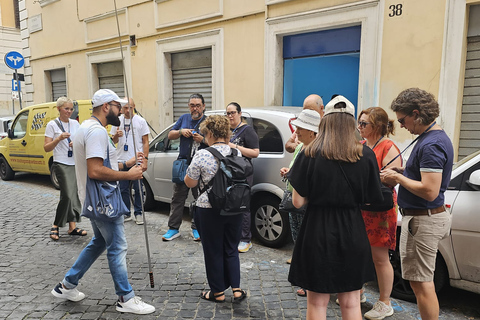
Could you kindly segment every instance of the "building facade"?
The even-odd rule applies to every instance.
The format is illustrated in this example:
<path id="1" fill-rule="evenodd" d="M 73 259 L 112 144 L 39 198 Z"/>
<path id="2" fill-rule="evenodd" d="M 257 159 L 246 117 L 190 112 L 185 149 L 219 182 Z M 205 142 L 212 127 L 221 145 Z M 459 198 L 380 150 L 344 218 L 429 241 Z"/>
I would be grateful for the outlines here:
<path id="1" fill-rule="evenodd" d="M 22 52 L 22 46 L 20 32 L 20 26 L 18 2 L 17 0 L 0 0 L 0 55 L 1 59 L 0 66 L 0 116 L 13 114 L 20 109 L 20 105 L 18 99 L 12 98 L 12 82 L 14 70 L 8 68 L 4 62 L 4 55 L 11 51 Z M 23 68 L 21 68 L 16 72 L 23 73 Z"/>
<path id="2" fill-rule="evenodd" d="M 318 93 L 327 102 L 333 94 L 343 94 L 356 104 L 357 111 L 373 106 L 380 106 L 388 110 L 391 102 L 401 90 L 410 87 L 420 87 L 435 94 L 441 105 L 439 122 L 453 141 L 457 156 L 462 157 L 480 148 L 480 0 L 201 0 L 84 0 L 80 1 L 58 0 L 23 1 L 20 5 L 21 33 L 25 59 L 25 101 L 29 104 L 51 101 L 64 94 L 74 99 L 88 99 L 98 88 L 112 88 L 121 94 L 133 97 L 139 110 L 155 129 L 162 129 L 177 119 L 186 109 L 188 96 L 196 91 L 205 95 L 208 108 L 223 109 L 228 102 L 237 101 L 244 107 L 265 106 L 300 105 L 307 94 Z M 414 138 L 404 130 L 398 130 L 394 139 L 401 148 Z"/>

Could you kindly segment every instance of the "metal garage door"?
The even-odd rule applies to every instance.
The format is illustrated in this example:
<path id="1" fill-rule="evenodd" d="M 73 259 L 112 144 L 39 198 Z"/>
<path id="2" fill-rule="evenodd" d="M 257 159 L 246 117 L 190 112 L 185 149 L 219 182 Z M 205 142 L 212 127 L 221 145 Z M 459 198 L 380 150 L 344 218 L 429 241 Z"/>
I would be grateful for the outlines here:
<path id="1" fill-rule="evenodd" d="M 125 91 L 123 71 L 122 61 L 115 61 L 111 62 L 101 63 L 97 64 L 97 71 L 99 82 L 99 89 L 110 89 L 114 91 L 120 98 L 125 97 Z"/>
<path id="2" fill-rule="evenodd" d="M 66 78 L 65 69 L 59 69 L 55 70 L 50 70 L 50 74 L 52 89 L 52 93 L 53 101 L 56 101 L 59 97 L 66 96 L 67 96 L 66 82 Z"/>
<path id="3" fill-rule="evenodd" d="M 189 113 L 188 102 L 189 96 L 194 93 L 200 93 L 205 98 L 206 110 L 212 110 L 212 63 L 211 48 L 205 49 L 185 52 L 175 53 L 171 55 L 173 85 L 173 109 L 175 122 L 182 114 Z"/>
<path id="4" fill-rule="evenodd" d="M 458 154 L 460 159 L 480 149 L 480 36 L 468 38 L 464 91 L 462 111 L 460 134 L 459 150 Z"/>

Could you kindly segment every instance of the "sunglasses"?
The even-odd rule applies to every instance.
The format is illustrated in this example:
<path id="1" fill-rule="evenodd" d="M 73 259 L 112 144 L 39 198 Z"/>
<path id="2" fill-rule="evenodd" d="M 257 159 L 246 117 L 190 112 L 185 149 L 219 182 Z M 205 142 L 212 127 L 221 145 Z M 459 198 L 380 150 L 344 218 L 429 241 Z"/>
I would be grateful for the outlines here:
<path id="1" fill-rule="evenodd" d="M 238 112 L 236 111 L 232 111 L 230 112 L 225 112 L 225 115 L 228 116 L 234 115 Z"/>
<path id="2" fill-rule="evenodd" d="M 396 120 L 402 125 L 404 125 L 405 119 L 407 116 L 412 115 L 410 114 L 412 113 L 408 114 L 403 117 L 399 119 Z"/>
<path id="3" fill-rule="evenodd" d="M 365 128 L 368 124 L 372 124 L 370 122 L 360 121 L 358 121 L 358 127 Z"/>

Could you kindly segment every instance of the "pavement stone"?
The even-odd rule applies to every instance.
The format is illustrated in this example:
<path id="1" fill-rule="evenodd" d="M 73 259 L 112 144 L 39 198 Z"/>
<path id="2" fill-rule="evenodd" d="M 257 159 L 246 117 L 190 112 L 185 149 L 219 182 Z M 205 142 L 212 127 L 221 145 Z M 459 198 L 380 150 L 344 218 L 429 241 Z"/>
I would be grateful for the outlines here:
<path id="1" fill-rule="evenodd" d="M 17 174 L 14 181 L 0 181 L 0 288 L 0 319 L 163 319 L 167 320 L 188 319 L 233 319 L 237 320 L 258 319 L 306 319 L 306 299 L 296 295 L 296 288 L 291 286 L 287 279 L 289 267 L 285 262 L 291 255 L 292 243 L 280 249 L 267 248 L 255 242 L 250 252 L 240 254 L 241 266 L 241 287 L 247 291 L 249 297 L 240 303 L 231 303 L 232 291 L 227 289 L 225 303 L 212 303 L 198 298 L 201 291 L 207 289 L 202 247 L 201 243 L 193 241 L 187 213 L 180 230 L 181 236 L 173 241 L 165 242 L 160 239 L 168 228 L 168 205 L 162 204 L 152 212 L 147 212 L 145 217 L 148 233 L 155 286 L 150 289 L 149 269 L 145 244 L 144 226 L 136 224 L 132 221 L 125 224 L 128 247 L 127 261 L 130 281 L 137 295 L 157 308 L 154 314 L 146 315 L 120 314 L 115 309 L 116 298 L 105 254 L 100 257 L 82 279 L 78 289 L 86 294 L 86 298 L 79 302 L 62 301 L 52 296 L 50 292 L 71 266 L 80 252 L 91 239 L 92 229 L 88 220 L 84 218 L 78 225 L 88 231 L 88 235 L 84 237 L 67 235 L 67 228 L 60 228 L 60 240 L 54 241 L 49 238 L 49 231 L 54 218 L 59 192 L 52 187 L 47 176 Z M 415 303 L 393 299 L 394 314 L 389 320 L 420 319 Z M 442 307 L 440 320 L 453 319 L 480 319 L 478 309 L 468 308 L 463 311 L 453 306 Z M 374 282 L 366 285 L 367 303 L 362 305 L 362 313 L 369 310 L 378 297 L 378 291 Z M 334 301 L 336 297 L 332 294 L 327 313 L 327 319 L 341 319 L 340 310 Z"/>

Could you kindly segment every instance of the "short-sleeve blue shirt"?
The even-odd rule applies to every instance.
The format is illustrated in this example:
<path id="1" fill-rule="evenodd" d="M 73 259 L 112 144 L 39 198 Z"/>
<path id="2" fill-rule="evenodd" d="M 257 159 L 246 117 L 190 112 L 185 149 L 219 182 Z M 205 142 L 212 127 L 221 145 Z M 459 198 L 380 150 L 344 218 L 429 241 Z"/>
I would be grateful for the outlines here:
<path id="1" fill-rule="evenodd" d="M 197 120 L 193 120 L 190 114 L 187 113 L 182 115 L 176 122 L 173 126 L 171 130 L 179 130 L 183 128 L 190 129 L 198 128 L 197 124 L 198 124 L 205 119 L 205 114 L 201 118 Z M 179 158 L 188 159 L 189 157 L 190 146 L 193 141 L 193 137 L 186 138 L 181 134 L 180 139 Z"/>
<path id="2" fill-rule="evenodd" d="M 399 185 L 398 202 L 399 207 L 406 209 L 431 209 L 439 207 L 444 204 L 444 193 L 447 188 L 450 181 L 454 155 L 452 143 L 446 134 L 443 130 L 433 130 L 426 133 L 418 139 L 406 164 L 404 172 L 404 176 L 412 180 L 421 181 L 421 172 L 442 172 L 442 180 L 439 195 L 434 201 L 428 201 L 415 195 L 403 187 Z"/>

